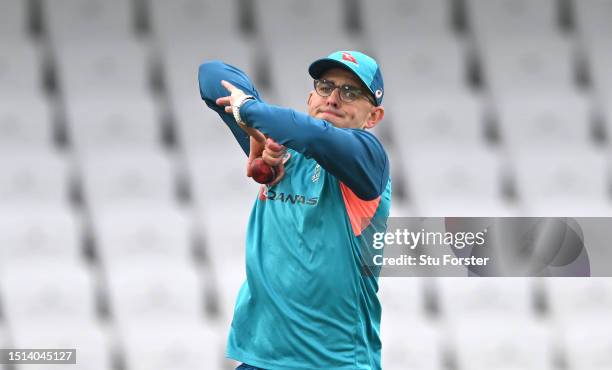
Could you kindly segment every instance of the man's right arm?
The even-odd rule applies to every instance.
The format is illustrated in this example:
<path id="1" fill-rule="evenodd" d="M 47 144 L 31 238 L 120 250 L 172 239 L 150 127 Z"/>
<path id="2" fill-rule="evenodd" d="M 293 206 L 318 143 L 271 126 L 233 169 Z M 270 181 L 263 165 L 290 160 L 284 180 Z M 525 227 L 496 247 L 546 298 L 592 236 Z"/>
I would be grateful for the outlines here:
<path id="1" fill-rule="evenodd" d="M 223 97 L 228 95 L 227 91 L 221 84 L 221 80 L 228 81 L 239 88 L 247 94 L 252 95 L 258 100 L 261 101 L 259 94 L 253 84 L 245 73 L 237 68 L 220 61 L 209 61 L 200 65 L 198 75 L 200 94 L 208 107 L 215 111 L 226 124 L 245 153 L 248 157 L 250 145 L 248 134 L 239 127 L 232 114 L 224 112 L 224 107 L 218 106 L 215 102 L 218 98 Z"/>

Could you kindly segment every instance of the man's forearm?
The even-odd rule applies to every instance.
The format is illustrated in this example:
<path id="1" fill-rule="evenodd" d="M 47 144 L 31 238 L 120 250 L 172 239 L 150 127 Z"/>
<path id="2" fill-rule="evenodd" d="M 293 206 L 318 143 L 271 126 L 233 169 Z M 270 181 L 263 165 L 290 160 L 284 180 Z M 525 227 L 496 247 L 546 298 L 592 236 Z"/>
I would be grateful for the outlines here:
<path id="1" fill-rule="evenodd" d="M 250 126 L 257 129 L 273 139 L 280 144 L 297 151 L 316 160 L 327 170 L 348 186 L 362 199 L 372 199 L 381 194 L 385 187 L 389 176 L 389 168 L 387 156 L 380 142 L 371 134 L 363 130 L 337 128 L 327 122 L 293 110 L 274 106 L 256 101 L 246 101 L 241 109 L 241 117 Z"/>

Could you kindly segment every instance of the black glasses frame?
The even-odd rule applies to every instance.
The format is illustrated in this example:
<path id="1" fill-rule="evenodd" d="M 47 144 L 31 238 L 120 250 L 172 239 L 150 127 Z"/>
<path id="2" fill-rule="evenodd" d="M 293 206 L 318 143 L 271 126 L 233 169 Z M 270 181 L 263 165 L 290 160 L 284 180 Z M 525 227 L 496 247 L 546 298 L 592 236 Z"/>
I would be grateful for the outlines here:
<path id="1" fill-rule="evenodd" d="M 315 92 L 320 96 L 324 97 L 328 97 L 332 95 L 334 90 L 339 89 L 339 94 L 340 98 L 343 102 L 350 103 L 354 102 L 361 97 L 369 101 L 371 104 L 376 105 L 375 101 L 373 99 L 368 92 L 366 92 L 361 88 L 353 86 L 347 84 L 339 86 L 332 82 L 327 80 L 321 79 L 315 79 L 313 82 Z M 318 87 L 323 83 L 329 84 L 334 87 L 329 94 L 326 95 L 320 92 Z M 345 94 L 350 92 L 354 93 L 357 96 L 353 99 L 347 98 Z"/>

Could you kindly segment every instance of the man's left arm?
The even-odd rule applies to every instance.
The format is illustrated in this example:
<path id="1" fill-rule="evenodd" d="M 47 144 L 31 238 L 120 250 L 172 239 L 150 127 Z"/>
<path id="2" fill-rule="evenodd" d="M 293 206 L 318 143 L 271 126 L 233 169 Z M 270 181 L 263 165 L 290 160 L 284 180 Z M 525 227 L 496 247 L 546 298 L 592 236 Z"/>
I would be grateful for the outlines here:
<path id="1" fill-rule="evenodd" d="M 374 135 L 364 130 L 338 128 L 326 121 L 290 109 L 273 106 L 259 101 L 246 101 L 240 109 L 240 114 L 247 125 L 257 129 L 271 138 L 278 143 L 301 153 L 316 160 L 321 166 L 331 173 L 347 186 L 360 198 L 364 200 L 371 200 L 381 195 L 385 188 L 389 177 L 389 163 L 388 158 L 382 145 Z"/>

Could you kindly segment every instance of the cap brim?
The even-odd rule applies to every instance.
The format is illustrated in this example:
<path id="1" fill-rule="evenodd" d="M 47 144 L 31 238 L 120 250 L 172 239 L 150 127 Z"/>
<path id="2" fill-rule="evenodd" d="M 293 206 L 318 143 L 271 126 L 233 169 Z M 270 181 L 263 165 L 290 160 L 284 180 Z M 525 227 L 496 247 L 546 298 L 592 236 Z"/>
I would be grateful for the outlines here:
<path id="1" fill-rule="evenodd" d="M 328 70 L 334 68 L 340 68 L 348 71 L 353 74 L 361 81 L 358 75 L 349 67 L 343 63 L 333 59 L 329 58 L 323 58 L 315 61 L 310 65 L 309 70 L 309 74 L 315 79 L 319 78 Z"/>

